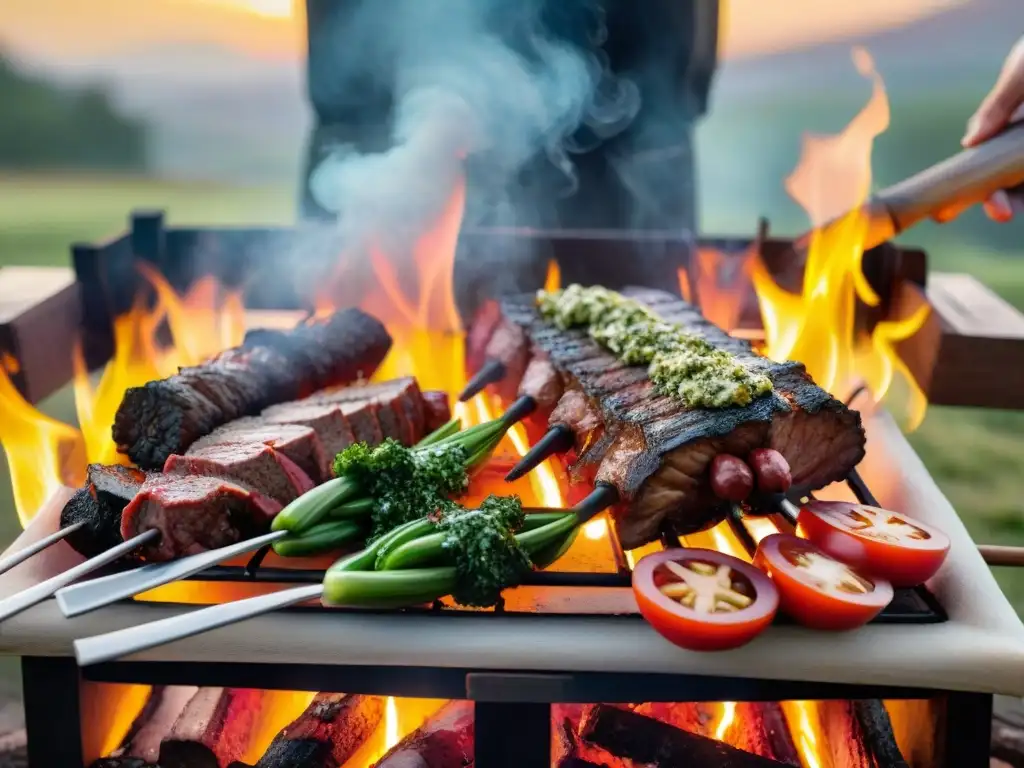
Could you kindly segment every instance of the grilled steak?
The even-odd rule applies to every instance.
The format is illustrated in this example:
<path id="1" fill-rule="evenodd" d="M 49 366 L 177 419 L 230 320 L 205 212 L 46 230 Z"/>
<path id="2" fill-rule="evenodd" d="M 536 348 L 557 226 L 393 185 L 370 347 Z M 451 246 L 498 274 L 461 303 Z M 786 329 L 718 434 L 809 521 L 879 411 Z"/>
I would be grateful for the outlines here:
<path id="1" fill-rule="evenodd" d="M 289 424 L 305 426 L 313 429 L 319 439 L 330 462 L 337 454 L 356 441 L 352 427 L 339 406 L 330 404 L 318 404 L 299 401 L 270 407 L 262 413 L 262 418 L 270 424 Z"/>
<path id="2" fill-rule="evenodd" d="M 92 466 L 89 471 L 90 485 L 78 491 L 62 512 L 62 526 L 83 519 L 89 524 L 73 536 L 72 546 L 90 557 L 152 527 L 162 532 L 161 541 L 145 548 L 141 555 L 149 560 L 165 560 L 225 545 L 264 532 L 279 508 L 313 487 L 315 483 L 329 478 L 334 457 L 361 436 L 370 444 L 378 444 L 386 434 L 410 446 L 426 435 L 428 406 L 414 379 L 405 379 L 320 392 L 305 400 L 271 406 L 260 417 L 243 417 L 194 442 L 186 454 L 169 456 L 163 473 L 146 473 L 122 467 Z M 442 415 L 448 416 L 446 401 Z"/>
<path id="3" fill-rule="evenodd" d="M 428 391 L 423 393 L 423 396 L 426 410 L 425 417 L 425 433 L 432 432 L 447 423 L 451 418 L 450 408 L 447 393 L 439 391 Z"/>
<path id="4" fill-rule="evenodd" d="M 530 396 L 537 404 L 538 411 L 545 414 L 550 413 L 555 407 L 563 393 L 563 383 L 557 371 L 545 354 L 534 354 L 526 368 L 519 389 L 519 396 Z"/>
<path id="5" fill-rule="evenodd" d="M 625 366 L 580 330 L 560 331 L 540 318 L 531 296 L 506 300 L 502 305 L 506 320 L 520 325 L 534 346 L 547 354 L 552 364 L 572 381 L 549 420 L 586 431 L 585 441 L 577 430 L 577 446 L 587 445 L 577 464 L 600 462 L 594 474 L 595 481 L 613 484 L 627 503 L 618 508 L 615 520 L 620 540 L 629 549 L 655 539 L 662 520 L 668 515 L 686 531 L 708 526 L 719 518 L 719 503 L 710 490 L 709 466 L 719 452 L 743 456 L 756 448 L 769 447 L 779 451 L 790 464 L 794 485 L 811 490 L 841 479 L 863 458 L 865 439 L 859 416 L 814 384 L 800 363 L 776 363 L 756 354 L 747 342 L 732 338 L 703 318 L 696 309 L 669 293 L 638 288 L 624 293 L 647 306 L 664 321 L 675 323 L 733 355 L 748 368 L 767 374 L 775 390 L 744 407 L 688 408 L 680 400 L 657 393 L 644 366 Z M 598 412 L 603 429 L 594 425 Z"/>
<path id="6" fill-rule="evenodd" d="M 470 765 L 474 759 L 474 718 L 473 703 L 466 701 L 451 701 L 432 716 L 418 729 L 401 741 L 380 760 L 376 763 L 375 768 L 450 768 Z"/>
<path id="7" fill-rule="evenodd" d="M 515 397 L 516 389 L 523 376 L 529 360 L 529 342 L 522 326 L 505 318 L 498 323 L 486 347 L 486 358 L 501 362 L 505 367 L 506 376 L 495 385 L 497 393 L 507 401 Z"/>
<path id="8" fill-rule="evenodd" d="M 87 469 L 87 484 L 76 492 L 62 510 L 60 521 L 61 529 L 79 522 L 85 522 L 84 526 L 66 539 L 74 549 L 87 557 L 91 557 L 121 543 L 120 525 L 122 512 L 142 486 L 146 478 L 146 472 L 118 465 L 91 464 Z"/>
<path id="9" fill-rule="evenodd" d="M 169 476 L 158 474 L 149 478 L 125 509 L 121 517 L 121 536 L 126 540 L 147 530 L 156 529 L 161 532 L 160 539 L 145 548 L 144 555 L 148 560 L 160 561 L 217 548 L 266 532 L 272 519 L 282 509 L 280 504 L 257 492 L 247 490 L 239 485 L 214 477 L 192 476 Z"/>
<path id="10" fill-rule="evenodd" d="M 188 456 L 209 446 L 245 443 L 262 443 L 287 457 L 297 465 L 316 483 L 330 478 L 330 461 L 316 432 L 310 427 L 298 424 L 273 424 L 259 417 L 245 417 L 217 429 L 209 435 L 196 441 L 184 455 Z"/>
<path id="11" fill-rule="evenodd" d="M 278 734 L 254 768 L 339 768 L 345 764 L 377 728 L 383 718 L 384 704 L 380 697 L 348 694 L 319 693 L 301 715 Z"/>
<path id="12" fill-rule="evenodd" d="M 113 436 L 118 448 L 142 469 L 159 469 L 171 454 L 181 453 L 197 439 L 211 432 L 214 428 L 242 416 L 251 415 L 272 404 L 308 394 L 325 387 L 345 383 L 373 372 L 390 349 L 391 339 L 379 321 L 356 309 L 347 309 L 321 321 L 305 323 L 288 332 L 258 331 L 248 334 L 240 350 L 230 350 L 204 364 L 181 371 L 175 376 L 127 390 L 113 422 Z"/>
<path id="13" fill-rule="evenodd" d="M 236 483 L 247 489 L 259 492 L 285 505 L 314 487 L 313 482 L 293 461 L 261 442 L 227 445 L 212 445 L 186 456 L 171 455 L 164 466 L 164 475 L 206 476 L 225 479 Z"/>

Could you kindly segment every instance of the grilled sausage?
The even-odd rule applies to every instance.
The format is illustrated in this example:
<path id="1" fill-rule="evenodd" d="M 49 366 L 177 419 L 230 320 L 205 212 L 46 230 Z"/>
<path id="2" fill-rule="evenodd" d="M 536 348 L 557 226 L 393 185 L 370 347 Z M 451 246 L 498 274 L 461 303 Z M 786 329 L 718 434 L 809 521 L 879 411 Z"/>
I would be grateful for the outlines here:
<path id="1" fill-rule="evenodd" d="M 754 489 L 754 474 L 750 467 L 741 459 L 735 456 L 727 454 L 719 454 L 713 459 L 711 467 L 711 487 L 717 497 L 732 502 L 740 502 L 746 499 Z"/>

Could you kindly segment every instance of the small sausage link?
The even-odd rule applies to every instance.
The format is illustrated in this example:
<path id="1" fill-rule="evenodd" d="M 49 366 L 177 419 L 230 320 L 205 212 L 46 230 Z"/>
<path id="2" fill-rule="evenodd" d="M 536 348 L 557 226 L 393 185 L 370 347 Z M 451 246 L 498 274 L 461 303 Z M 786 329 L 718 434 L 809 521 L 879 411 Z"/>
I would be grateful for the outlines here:
<path id="1" fill-rule="evenodd" d="M 791 471 L 787 460 L 779 451 L 772 449 L 758 449 L 751 452 L 748 458 L 749 464 L 756 473 L 758 490 L 764 493 L 784 493 L 788 491 L 792 483 Z"/>
<path id="2" fill-rule="evenodd" d="M 735 456 L 727 454 L 719 454 L 714 459 L 711 466 L 711 487 L 716 496 L 725 500 L 737 503 L 743 501 L 753 492 L 755 480 L 753 471 L 743 460 Z"/>

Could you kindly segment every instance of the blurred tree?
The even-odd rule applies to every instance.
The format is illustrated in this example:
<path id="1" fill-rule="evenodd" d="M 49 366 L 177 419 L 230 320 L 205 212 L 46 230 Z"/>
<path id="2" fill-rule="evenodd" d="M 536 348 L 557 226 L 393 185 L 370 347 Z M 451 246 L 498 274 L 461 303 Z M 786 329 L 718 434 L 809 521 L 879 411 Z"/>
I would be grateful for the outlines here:
<path id="1" fill-rule="evenodd" d="M 99 87 L 64 88 L 24 72 L 0 51 L 0 168 L 24 170 L 51 169 L 128 170 L 137 171 L 145 168 L 147 161 L 147 131 L 144 122 L 119 113 L 105 90 Z"/>

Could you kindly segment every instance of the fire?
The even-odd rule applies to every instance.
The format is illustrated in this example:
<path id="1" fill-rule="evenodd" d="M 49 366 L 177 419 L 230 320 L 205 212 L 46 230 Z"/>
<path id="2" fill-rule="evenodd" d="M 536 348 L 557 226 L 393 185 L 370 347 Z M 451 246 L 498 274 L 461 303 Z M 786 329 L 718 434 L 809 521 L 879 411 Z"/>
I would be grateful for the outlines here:
<path id="1" fill-rule="evenodd" d="M 22 526 L 26 526 L 45 501 L 63 485 L 78 485 L 83 479 L 85 449 L 81 434 L 75 429 L 40 412 L 24 399 L 4 369 L 0 369 L 0 410 L 3 414 L 0 424 L 0 439 L 9 467 L 16 511 Z"/>
<path id="2" fill-rule="evenodd" d="M 816 703 L 807 701 L 792 701 L 780 703 L 803 763 L 803 768 L 831 768 L 830 764 L 825 762 L 821 746 L 824 742 L 821 732 L 820 720 Z"/>
<path id="3" fill-rule="evenodd" d="M 753 249 L 742 255 L 727 254 L 713 248 L 701 247 L 694 253 L 692 271 L 681 267 L 678 271 L 680 294 L 685 300 L 698 302 L 702 313 L 709 321 L 726 331 L 732 331 L 738 327 L 744 306 L 743 297 L 749 284 L 755 253 Z"/>
<path id="4" fill-rule="evenodd" d="M 735 720 L 736 712 L 736 702 L 722 702 L 722 715 L 715 731 L 714 737 L 720 741 L 725 741 L 725 738 L 733 724 Z"/>
<path id="5" fill-rule="evenodd" d="M 544 290 L 550 293 L 559 290 L 561 283 L 561 277 L 559 264 L 556 260 L 552 259 L 548 261 L 548 267 L 544 284 Z"/>
<path id="6" fill-rule="evenodd" d="M 921 423 L 927 405 L 925 396 L 895 352 L 894 342 L 910 337 L 923 326 L 929 310 L 925 307 L 909 319 L 879 323 L 870 334 L 858 330 L 854 323 L 857 301 L 875 307 L 880 300 L 863 275 L 861 264 L 869 221 L 860 208 L 869 195 L 871 179 L 870 161 L 873 139 L 888 127 L 889 109 L 884 86 L 866 50 L 854 49 L 854 62 L 859 72 L 872 81 L 873 91 L 868 103 L 842 132 L 834 136 L 805 136 L 801 161 L 785 184 L 790 195 L 806 209 L 816 229 L 810 239 L 801 294 L 790 293 L 776 284 L 760 260 L 751 261 L 752 279 L 758 294 L 765 332 L 765 354 L 773 359 L 802 361 L 819 385 L 840 395 L 849 393 L 864 379 L 878 403 L 886 394 L 897 372 L 906 381 L 910 391 L 909 425 L 912 429 Z M 821 226 L 844 211 L 852 211 L 827 226 Z"/>
<path id="7" fill-rule="evenodd" d="M 385 738 L 384 751 L 386 752 L 394 747 L 400 741 L 399 730 L 399 721 L 395 698 L 389 695 L 386 702 L 384 721 L 385 733 Z"/>

